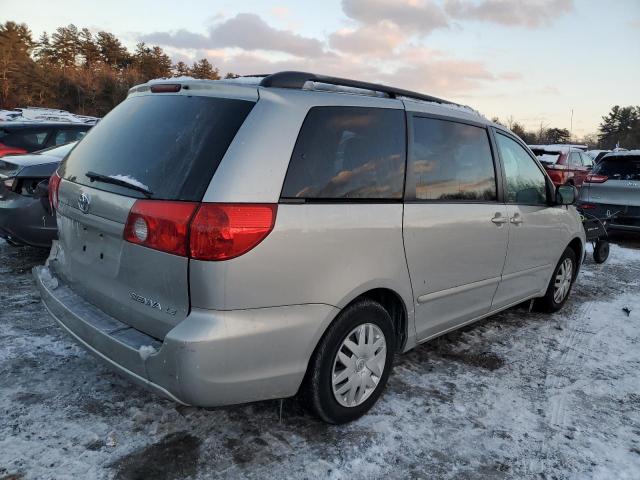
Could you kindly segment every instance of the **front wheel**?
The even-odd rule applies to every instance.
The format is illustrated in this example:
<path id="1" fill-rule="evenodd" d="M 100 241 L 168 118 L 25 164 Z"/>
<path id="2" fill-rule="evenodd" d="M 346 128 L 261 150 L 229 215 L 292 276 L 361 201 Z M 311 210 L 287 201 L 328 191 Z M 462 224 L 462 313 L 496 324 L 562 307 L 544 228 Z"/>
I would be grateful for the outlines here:
<path id="1" fill-rule="evenodd" d="M 387 311 L 379 303 L 368 300 L 361 300 L 347 307 L 337 318 L 329 328 L 320 342 L 310 362 L 302 393 L 307 406 L 323 420 L 329 423 L 338 424 L 352 421 L 364 415 L 375 403 L 383 392 L 393 365 L 393 359 L 395 348 L 395 335 L 392 321 Z"/>
<path id="2" fill-rule="evenodd" d="M 550 281 L 545 295 L 535 301 L 535 306 L 537 310 L 547 312 L 555 312 L 561 309 L 567 299 L 576 276 L 577 270 L 576 254 L 571 248 L 567 247 L 563 253 L 555 269 Z"/>

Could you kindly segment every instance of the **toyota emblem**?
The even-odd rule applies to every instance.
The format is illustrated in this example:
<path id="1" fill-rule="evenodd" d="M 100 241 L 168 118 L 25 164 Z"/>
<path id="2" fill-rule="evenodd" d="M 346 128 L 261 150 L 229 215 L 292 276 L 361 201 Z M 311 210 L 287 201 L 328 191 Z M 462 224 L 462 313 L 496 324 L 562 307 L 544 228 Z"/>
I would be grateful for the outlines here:
<path id="1" fill-rule="evenodd" d="M 87 193 L 83 193 L 79 196 L 78 201 L 78 205 L 79 209 L 84 213 L 88 213 L 91 201 L 90 197 Z"/>

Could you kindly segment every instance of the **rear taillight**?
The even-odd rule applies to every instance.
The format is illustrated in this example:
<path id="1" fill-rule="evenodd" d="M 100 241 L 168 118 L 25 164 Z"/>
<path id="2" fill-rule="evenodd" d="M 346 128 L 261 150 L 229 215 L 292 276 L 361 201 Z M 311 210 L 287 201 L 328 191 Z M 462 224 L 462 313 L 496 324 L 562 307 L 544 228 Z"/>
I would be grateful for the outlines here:
<path id="1" fill-rule="evenodd" d="M 597 208 L 596 205 L 587 203 L 583 203 L 579 205 L 579 208 L 586 210 L 587 209 L 593 209 Z"/>
<path id="2" fill-rule="evenodd" d="M 603 183 L 608 180 L 608 176 L 595 174 L 591 174 L 587 175 L 584 181 L 590 183 Z"/>
<path id="3" fill-rule="evenodd" d="M 277 210 L 277 205 L 273 204 L 202 204 L 192 221 L 190 241 L 190 251 L 192 259 L 215 261 L 226 260 L 240 256 L 257 246 L 273 229 L 275 222 Z"/>
<path id="4" fill-rule="evenodd" d="M 58 208 L 59 202 L 59 187 L 61 182 L 61 178 L 56 171 L 50 178 L 49 180 L 48 191 L 49 201 L 52 211 Z"/>
<path id="5" fill-rule="evenodd" d="M 223 204 L 142 200 L 138 200 L 131 209 L 124 230 L 124 240 L 154 249 L 199 260 L 214 261 L 226 260 L 240 256 L 257 246 L 273 230 L 278 206 L 274 204 Z"/>
<path id="6" fill-rule="evenodd" d="M 199 204 L 190 202 L 138 200 L 131 209 L 124 230 L 124 240 L 153 249 L 181 256 L 187 256 L 188 252 L 189 223 Z"/>

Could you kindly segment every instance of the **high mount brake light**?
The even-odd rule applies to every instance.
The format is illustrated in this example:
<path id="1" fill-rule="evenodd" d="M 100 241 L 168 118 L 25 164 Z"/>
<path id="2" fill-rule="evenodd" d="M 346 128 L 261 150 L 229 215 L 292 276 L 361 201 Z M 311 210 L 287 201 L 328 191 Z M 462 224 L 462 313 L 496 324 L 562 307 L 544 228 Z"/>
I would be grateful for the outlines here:
<path id="1" fill-rule="evenodd" d="M 49 201 L 52 211 L 58 208 L 59 202 L 59 188 L 61 181 L 61 177 L 55 171 L 49 179 L 48 191 Z"/>
<path id="2" fill-rule="evenodd" d="M 151 86 L 150 89 L 152 93 L 176 93 L 180 91 L 182 87 L 181 84 L 157 84 Z"/>
<path id="3" fill-rule="evenodd" d="M 584 181 L 588 183 L 603 183 L 607 181 L 608 180 L 608 176 L 595 174 L 588 174 Z"/>
<path id="4" fill-rule="evenodd" d="M 274 227 L 277 210 L 277 204 L 223 204 L 149 200 L 138 200 L 131 209 L 124 230 L 124 239 L 132 243 L 173 254 L 206 261 L 220 261 L 237 257 L 251 250 L 267 237 Z"/>

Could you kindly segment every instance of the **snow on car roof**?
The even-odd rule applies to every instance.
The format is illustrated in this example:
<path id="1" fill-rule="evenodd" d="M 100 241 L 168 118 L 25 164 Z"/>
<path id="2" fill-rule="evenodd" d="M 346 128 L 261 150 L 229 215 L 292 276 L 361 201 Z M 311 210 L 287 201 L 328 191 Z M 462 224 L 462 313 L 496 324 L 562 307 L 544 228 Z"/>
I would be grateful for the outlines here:
<path id="1" fill-rule="evenodd" d="M 605 158 L 625 156 L 640 156 L 640 149 L 635 149 L 637 150 L 615 151 L 609 153 L 602 158 Z"/>
<path id="2" fill-rule="evenodd" d="M 530 149 L 542 150 L 547 152 L 560 153 L 568 153 L 573 150 L 585 150 L 588 148 L 587 145 L 573 144 L 550 144 L 546 145 L 529 145 Z"/>
<path id="3" fill-rule="evenodd" d="M 100 119 L 96 117 L 74 114 L 65 110 L 53 109 L 38 107 L 26 107 L 24 108 L 16 108 L 13 110 L 0 110 L 0 121 L 7 122 L 35 123 L 42 122 L 80 123 L 83 124 L 96 124 Z"/>

